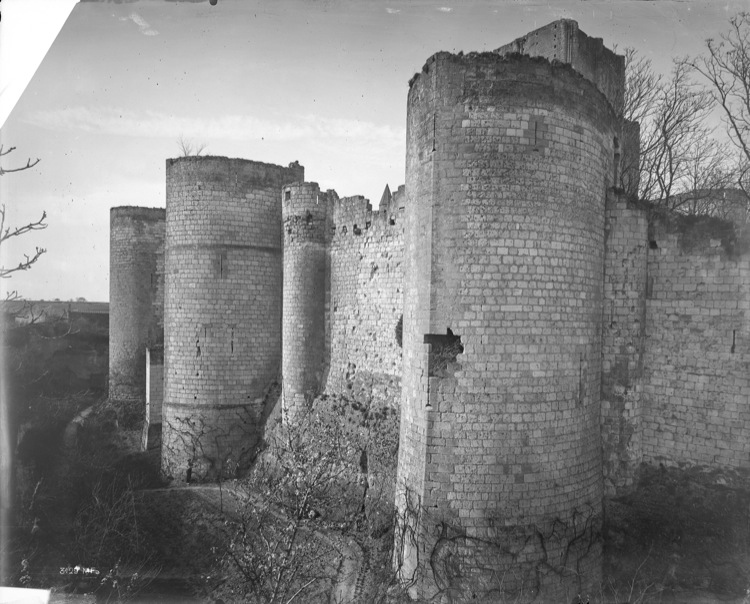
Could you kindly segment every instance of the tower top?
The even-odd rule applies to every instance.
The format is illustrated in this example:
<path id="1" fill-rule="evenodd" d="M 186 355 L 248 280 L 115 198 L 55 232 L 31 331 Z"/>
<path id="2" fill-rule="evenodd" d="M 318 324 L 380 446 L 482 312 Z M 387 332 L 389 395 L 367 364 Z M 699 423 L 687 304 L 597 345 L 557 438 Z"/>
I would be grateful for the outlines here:
<path id="1" fill-rule="evenodd" d="M 617 54 L 605 47 L 601 38 L 592 38 L 580 30 L 577 22 L 570 19 L 560 19 L 527 34 L 495 50 L 497 54 L 505 55 L 515 53 L 536 57 L 540 57 L 570 65 L 574 70 L 593 83 L 606 97 L 617 113 L 621 113 L 624 101 L 625 79 L 625 61 L 623 56 Z"/>

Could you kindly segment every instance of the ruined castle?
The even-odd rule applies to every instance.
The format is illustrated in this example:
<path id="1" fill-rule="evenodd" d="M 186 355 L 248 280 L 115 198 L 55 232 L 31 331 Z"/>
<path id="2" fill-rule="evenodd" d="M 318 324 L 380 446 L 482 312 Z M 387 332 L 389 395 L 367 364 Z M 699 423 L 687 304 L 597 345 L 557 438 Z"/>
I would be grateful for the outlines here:
<path id="1" fill-rule="evenodd" d="M 147 428 L 162 425 L 162 472 L 174 480 L 210 479 L 255 451 L 280 378 L 284 421 L 295 422 L 316 394 L 365 391 L 401 407 L 396 506 L 401 512 L 401 573 L 415 578 L 414 595 L 428 596 L 447 587 L 441 569 L 456 567 L 449 586 L 461 601 L 502 575 L 513 594 L 535 588 L 549 602 L 601 580 L 602 499 L 629 489 L 640 463 L 750 468 L 750 356 L 750 254 L 730 223 L 660 214 L 629 201 L 619 187 L 624 157 L 637 157 L 637 124 L 623 123 L 624 60 L 579 30 L 575 21 L 560 20 L 487 54 L 435 54 L 409 84 L 405 187 L 384 194 L 376 210 L 362 197 L 341 198 L 304 179 L 304 168 L 217 157 L 189 157 L 166 160 L 167 210 L 126 207 L 111 210 L 110 398 L 146 407 Z"/>

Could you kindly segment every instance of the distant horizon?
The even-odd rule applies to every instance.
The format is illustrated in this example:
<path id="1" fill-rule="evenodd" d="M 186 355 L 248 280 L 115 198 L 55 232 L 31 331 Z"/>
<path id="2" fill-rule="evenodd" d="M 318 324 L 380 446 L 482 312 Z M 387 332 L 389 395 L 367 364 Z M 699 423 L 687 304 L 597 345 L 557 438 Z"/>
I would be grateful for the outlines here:
<path id="1" fill-rule="evenodd" d="M 606 47 L 621 51 L 631 45 L 653 60 L 656 71 L 667 72 L 672 56 L 701 53 L 705 39 L 726 30 L 730 16 L 749 6 L 745 0 L 730 0 L 719 5 L 708 0 L 565 0 L 552 4 L 538 0 L 394 1 L 309 2 L 285 0 L 271 4 L 256 0 L 219 0 L 216 7 L 204 2 L 145 0 L 96 2 L 91 0 L 77 4 L 0 134 L 1 144 L 19 148 L 2 163 L 7 168 L 40 156 L 42 162 L 32 170 L 2 177 L 0 193 L 15 225 L 35 219 L 46 209 L 49 228 L 23 237 L 4 250 L 9 263 L 36 245 L 49 250 L 31 270 L 4 281 L 2 285 L 31 300 L 109 300 L 109 208 L 118 206 L 165 207 L 165 160 L 179 156 L 179 137 L 195 145 L 208 143 L 203 156 L 233 157 L 285 166 L 296 160 L 305 167 L 305 178 L 344 197 L 363 194 L 375 208 L 386 185 L 395 191 L 404 181 L 406 102 L 409 80 L 436 51 L 491 51 L 560 17 L 574 19 L 588 36 L 602 38 Z"/>

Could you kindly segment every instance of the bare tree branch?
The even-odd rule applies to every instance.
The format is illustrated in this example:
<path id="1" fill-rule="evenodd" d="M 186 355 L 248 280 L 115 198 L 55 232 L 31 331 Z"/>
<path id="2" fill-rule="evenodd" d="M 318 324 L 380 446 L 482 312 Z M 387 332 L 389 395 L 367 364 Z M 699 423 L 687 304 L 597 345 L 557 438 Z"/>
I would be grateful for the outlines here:
<path id="1" fill-rule="evenodd" d="M 33 161 L 29 158 L 26 165 L 21 167 L 10 169 L 5 169 L 0 166 L 0 176 L 6 173 L 17 172 L 29 169 L 33 167 L 40 162 L 39 158 Z M 7 150 L 3 150 L 3 146 L 0 144 L 0 157 L 2 157 L 9 154 L 15 150 L 15 147 L 11 147 Z"/>
<path id="2" fill-rule="evenodd" d="M 736 152 L 734 174 L 734 184 L 745 193 L 745 210 L 750 204 L 750 185 L 748 178 L 750 167 L 750 13 L 743 12 L 729 19 L 730 28 L 717 40 L 711 39 L 706 40 L 707 54 L 689 60 L 688 64 L 707 81 L 711 97 L 716 107 L 720 109 L 728 136 Z"/>
<path id="3" fill-rule="evenodd" d="M 638 190 L 628 191 L 631 195 L 661 206 L 687 213 L 718 213 L 723 197 L 717 193 L 731 186 L 735 173 L 728 160 L 728 147 L 717 140 L 706 120 L 713 106 L 711 93 L 692 82 L 690 64 L 684 59 L 676 60 L 669 78 L 655 74 L 650 60 L 638 56 L 634 49 L 626 49 L 626 90 L 623 117 L 640 123 L 640 154 L 637 165 L 622 166 L 622 183 L 638 183 Z"/>
<path id="4" fill-rule="evenodd" d="M 182 157 L 199 156 L 207 149 L 207 143 L 202 143 L 194 144 L 193 142 L 187 139 L 182 135 L 180 135 L 177 141 L 178 146 Z"/>
<path id="5" fill-rule="evenodd" d="M 20 226 L 6 226 L 6 207 L 4 203 L 0 208 L 0 246 L 14 237 L 20 237 L 30 232 L 46 229 L 48 225 L 45 221 L 47 216 L 44 211 L 39 219 Z M 23 259 L 15 265 L 10 266 L 0 265 L 0 279 L 11 277 L 13 273 L 30 269 L 47 250 L 37 246 L 31 254 L 23 254 Z M 33 167 L 40 161 L 28 159 L 26 166 L 10 169 L 3 169 L 0 165 L 0 176 L 8 173 L 24 171 Z M 15 147 L 11 147 L 6 150 L 0 144 L 0 157 L 5 157 L 15 150 Z M 19 299 L 18 291 L 6 293 L 6 300 Z"/>

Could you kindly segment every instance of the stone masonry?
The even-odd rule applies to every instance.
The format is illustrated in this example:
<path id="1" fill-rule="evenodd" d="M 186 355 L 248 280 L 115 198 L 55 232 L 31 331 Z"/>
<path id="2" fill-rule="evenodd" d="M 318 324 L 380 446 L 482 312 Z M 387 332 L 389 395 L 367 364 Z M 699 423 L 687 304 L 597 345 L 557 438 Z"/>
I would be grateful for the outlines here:
<path id="1" fill-rule="evenodd" d="M 283 193 L 284 229 L 284 286 L 283 395 L 285 412 L 299 415 L 315 396 L 323 391 L 385 402 L 396 401 L 400 395 L 401 345 L 398 334 L 403 311 L 403 188 L 381 200 L 381 207 L 374 212 L 367 200 L 360 196 L 340 199 L 334 191 L 320 192 L 317 183 L 295 183 L 285 187 Z"/>
<path id="2" fill-rule="evenodd" d="M 113 208 L 110 395 L 145 401 L 145 347 L 158 346 L 163 314 L 164 360 L 162 472 L 174 481 L 214 479 L 253 457 L 280 378 L 284 422 L 302 422 L 314 396 L 330 393 L 401 409 L 394 566 L 415 597 L 454 600 L 569 602 L 601 581 L 602 501 L 631 490 L 640 463 L 750 470 L 750 356 L 750 253 L 747 236 L 727 221 L 670 215 L 633 202 L 617 185 L 638 156 L 638 124 L 621 121 L 625 60 L 562 19 L 487 54 L 435 54 L 411 81 L 407 103 L 406 185 L 393 196 L 387 188 L 378 210 L 361 196 L 343 198 L 304 180 L 303 169 L 212 156 L 167 160 L 167 222 L 142 218 L 133 208 Z"/>
<path id="3" fill-rule="evenodd" d="M 286 182 L 303 180 L 304 169 L 296 163 L 285 167 L 238 159 L 194 157 L 167 161 L 166 281 L 165 318 L 165 377 L 162 438 L 162 473 L 175 480 L 215 478 L 254 450 L 260 436 L 266 393 L 279 374 L 281 363 L 282 250 L 280 189 Z"/>
<path id="4" fill-rule="evenodd" d="M 431 595 L 448 587 L 461 599 L 471 599 L 473 593 L 501 589 L 509 600 L 540 591 L 563 602 L 581 589 L 579 581 L 599 581 L 600 556 L 595 537 L 601 524 L 602 473 L 599 422 L 605 192 L 613 183 L 614 138 L 619 134 L 617 117 L 602 92 L 568 67 L 520 55 L 487 54 L 462 56 L 440 53 L 430 59 L 410 87 L 407 126 L 406 240 L 410 242 L 405 271 L 403 386 L 399 459 L 399 509 L 407 522 L 413 522 L 416 539 L 402 543 L 403 573 L 415 579 L 414 595 Z"/>
<path id="5" fill-rule="evenodd" d="M 284 241 L 283 336 L 283 408 L 286 421 L 294 421 L 322 390 L 326 352 L 326 327 L 327 255 L 326 244 L 328 232 L 327 213 L 328 193 L 321 193 L 316 183 L 296 183 L 285 188 L 282 208 Z"/>
<path id="6" fill-rule="evenodd" d="M 112 207 L 110 214 L 110 293 L 109 398 L 126 404 L 135 405 L 136 413 L 142 415 L 146 392 L 146 347 L 162 346 L 163 340 L 165 209 L 156 208 L 126 207 Z"/>

